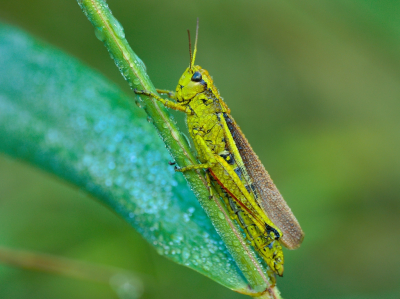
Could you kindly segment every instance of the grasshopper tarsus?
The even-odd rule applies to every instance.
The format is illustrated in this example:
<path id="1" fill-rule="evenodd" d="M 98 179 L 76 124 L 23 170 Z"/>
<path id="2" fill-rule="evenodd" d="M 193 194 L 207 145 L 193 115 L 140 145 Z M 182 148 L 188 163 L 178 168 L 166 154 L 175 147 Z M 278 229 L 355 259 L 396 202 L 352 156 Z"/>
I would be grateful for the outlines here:
<path id="1" fill-rule="evenodd" d="M 168 164 L 172 166 L 176 164 L 176 161 L 169 161 Z"/>

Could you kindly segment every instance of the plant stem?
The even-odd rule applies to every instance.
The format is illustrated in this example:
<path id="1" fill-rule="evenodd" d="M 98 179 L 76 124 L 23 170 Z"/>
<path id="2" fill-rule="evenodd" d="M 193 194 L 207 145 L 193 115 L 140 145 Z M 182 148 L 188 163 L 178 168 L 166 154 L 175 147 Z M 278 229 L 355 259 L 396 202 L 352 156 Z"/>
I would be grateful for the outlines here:
<path id="1" fill-rule="evenodd" d="M 0 262 L 7 265 L 21 268 L 41 271 L 58 274 L 84 280 L 88 280 L 96 282 L 109 284 L 112 277 L 116 275 L 125 275 L 135 279 L 141 285 L 141 279 L 137 278 L 136 275 L 129 271 L 119 268 L 95 264 L 75 260 L 51 255 L 24 250 L 10 249 L 0 245 Z"/>

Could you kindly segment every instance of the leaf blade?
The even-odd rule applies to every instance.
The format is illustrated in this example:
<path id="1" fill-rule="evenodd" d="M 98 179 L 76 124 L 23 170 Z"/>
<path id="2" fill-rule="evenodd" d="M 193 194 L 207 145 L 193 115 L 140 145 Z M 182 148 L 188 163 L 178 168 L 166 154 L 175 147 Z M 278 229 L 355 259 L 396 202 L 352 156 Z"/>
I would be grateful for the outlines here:
<path id="1" fill-rule="evenodd" d="M 0 25 L 0 140 L 0 150 L 14 157 L 22 159 L 62 178 L 103 201 L 136 228 L 159 252 L 178 263 L 186 265 L 228 287 L 237 290 L 246 290 L 247 283 L 181 175 L 174 172 L 167 162 L 170 156 L 143 112 L 134 105 L 132 99 L 121 92 L 104 78 L 68 56 L 41 43 L 11 27 Z"/>

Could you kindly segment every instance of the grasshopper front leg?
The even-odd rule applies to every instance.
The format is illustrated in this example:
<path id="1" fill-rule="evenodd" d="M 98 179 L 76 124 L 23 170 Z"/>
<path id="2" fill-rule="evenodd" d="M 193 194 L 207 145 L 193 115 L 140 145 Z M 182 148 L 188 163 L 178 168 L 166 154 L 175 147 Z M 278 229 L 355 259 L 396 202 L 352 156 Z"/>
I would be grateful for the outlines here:
<path id="1" fill-rule="evenodd" d="M 191 114 L 192 112 L 188 106 L 177 103 L 166 99 L 162 98 L 156 94 L 148 91 L 143 90 L 139 90 L 135 89 L 134 91 L 136 94 L 140 94 L 145 95 L 149 97 L 151 97 L 162 103 L 165 107 Z"/>
<path id="2" fill-rule="evenodd" d="M 156 89 L 157 92 L 162 95 L 165 95 L 170 99 L 176 100 L 176 96 L 174 91 L 160 89 Z"/>

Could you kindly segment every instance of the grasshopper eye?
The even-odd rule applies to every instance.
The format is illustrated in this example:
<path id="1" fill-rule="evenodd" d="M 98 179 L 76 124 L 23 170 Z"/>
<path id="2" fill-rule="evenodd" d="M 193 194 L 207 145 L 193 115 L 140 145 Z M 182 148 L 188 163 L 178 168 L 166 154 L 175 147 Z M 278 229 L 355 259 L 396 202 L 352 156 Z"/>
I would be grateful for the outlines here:
<path id="1" fill-rule="evenodd" d="M 198 82 L 200 82 L 202 80 L 202 76 L 200 72 L 196 71 L 193 75 L 191 79 L 191 81 Z"/>

